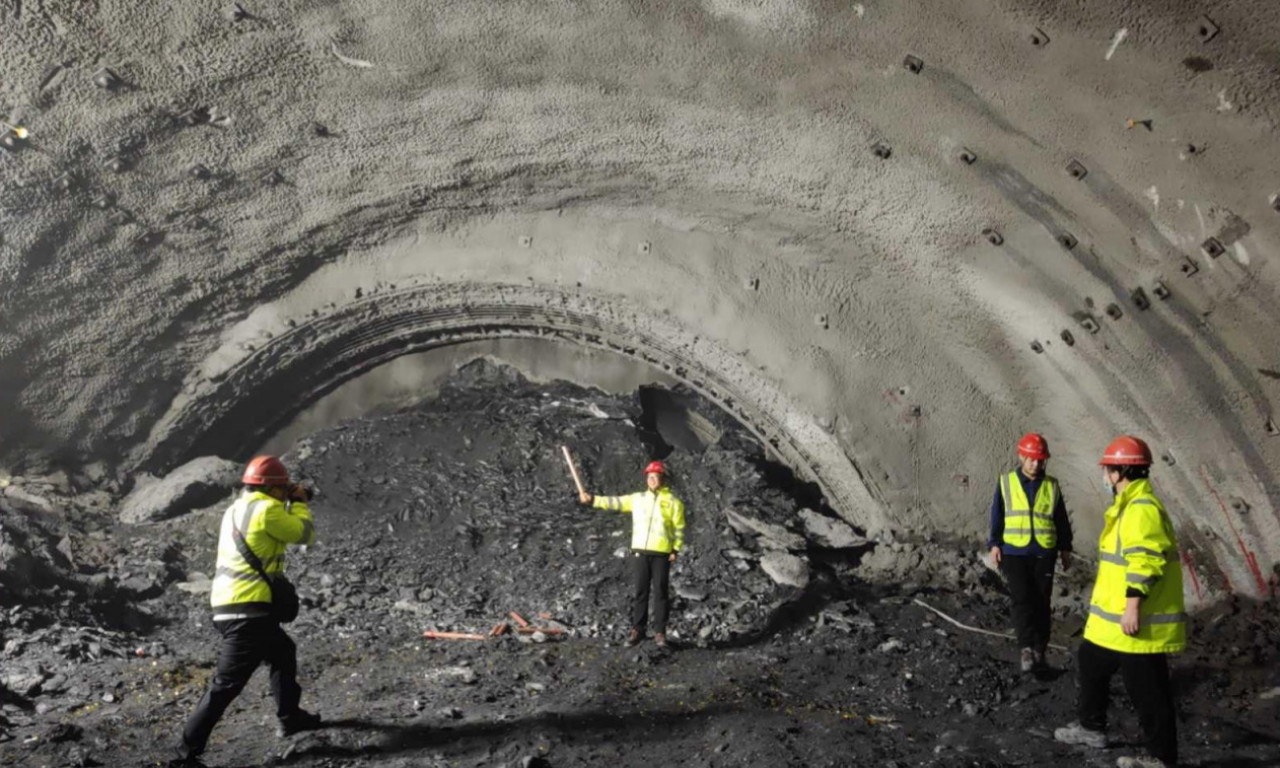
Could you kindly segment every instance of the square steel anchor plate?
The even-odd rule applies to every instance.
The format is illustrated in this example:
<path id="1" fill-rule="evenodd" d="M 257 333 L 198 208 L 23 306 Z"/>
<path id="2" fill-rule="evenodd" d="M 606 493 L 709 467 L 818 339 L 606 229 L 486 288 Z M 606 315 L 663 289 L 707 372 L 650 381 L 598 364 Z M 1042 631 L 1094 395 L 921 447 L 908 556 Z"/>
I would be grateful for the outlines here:
<path id="1" fill-rule="evenodd" d="M 1201 16 L 1199 20 L 1193 25 L 1193 30 L 1198 38 L 1203 43 L 1207 43 L 1216 37 L 1220 30 L 1218 26 L 1207 16 Z"/>

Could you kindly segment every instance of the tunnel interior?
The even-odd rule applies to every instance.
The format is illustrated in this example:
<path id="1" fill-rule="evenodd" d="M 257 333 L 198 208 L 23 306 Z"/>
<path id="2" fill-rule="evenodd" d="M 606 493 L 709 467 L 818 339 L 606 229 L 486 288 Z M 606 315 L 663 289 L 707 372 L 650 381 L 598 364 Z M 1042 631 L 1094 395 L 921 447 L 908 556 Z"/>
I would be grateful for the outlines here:
<path id="1" fill-rule="evenodd" d="M 1053 633 L 1063 647 L 1077 643 L 1110 492 L 1099 475 L 1100 451 L 1119 434 L 1142 437 L 1156 454 L 1151 478 L 1174 529 L 1195 644 L 1175 666 L 1199 765 L 1275 765 L 1280 560 L 1280 4 L 1258 0 L 965 0 L 603 0 L 596 2 L 293 0 L 217 4 L 0 0 L 0 588 L 20 598 L 0 612 L 0 764 L 90 764 L 96 743 L 118 745 L 133 763 L 160 761 L 155 740 L 125 723 L 175 724 L 154 690 L 194 703 L 207 676 L 208 604 L 221 515 L 243 459 L 270 450 L 319 483 L 318 520 L 333 538 L 293 557 L 318 684 L 350 724 L 285 756 L 255 735 L 228 746 L 237 764 L 576 764 L 634 766 L 657 729 L 693 764 L 830 764 L 824 744 L 866 764 L 1080 765 L 1080 754 L 1027 736 L 1028 716 L 1068 717 L 1071 658 L 1058 657 L 1055 680 L 1007 676 L 1005 584 L 984 558 L 995 479 L 1014 468 L 1019 435 L 1045 435 L 1083 565 L 1058 574 Z M 675 571 L 682 657 L 616 648 L 627 561 L 625 526 L 577 507 L 555 446 L 571 445 L 594 489 L 636 488 L 635 465 L 656 456 L 672 462 L 690 504 L 694 546 Z M 564 635 L 506 634 L 463 646 L 426 643 L 422 631 L 486 630 L 510 611 L 547 613 Z"/>
<path id="2" fill-rule="evenodd" d="M 599 17 L 556 9 L 423 6 L 368 0 L 255 15 L 158 11 L 147 35 L 111 8 L 44 13 L 7 5 L 0 115 L 5 120 L 0 255 L 0 454 L 8 474 L 49 473 L 103 463 L 126 487 L 134 471 L 164 472 L 196 453 L 240 455 L 315 398 L 392 357 L 481 337 L 565 335 L 658 365 L 736 414 L 790 466 L 819 484 L 840 514 L 872 531 L 930 531 L 979 537 L 986 484 L 1007 465 L 1015 437 L 1033 428 L 1053 438 L 1055 464 L 1089 532 L 1106 500 L 1092 470 L 1099 449 L 1118 433 L 1143 435 L 1161 456 L 1160 474 L 1211 593 L 1268 597 L 1280 558 L 1276 434 L 1276 180 L 1275 7 L 1234 0 L 1207 13 L 1193 4 L 1126 4 L 1128 16 L 1100 7 L 993 0 L 963 6 L 722 0 L 682 5 L 614 5 Z"/>

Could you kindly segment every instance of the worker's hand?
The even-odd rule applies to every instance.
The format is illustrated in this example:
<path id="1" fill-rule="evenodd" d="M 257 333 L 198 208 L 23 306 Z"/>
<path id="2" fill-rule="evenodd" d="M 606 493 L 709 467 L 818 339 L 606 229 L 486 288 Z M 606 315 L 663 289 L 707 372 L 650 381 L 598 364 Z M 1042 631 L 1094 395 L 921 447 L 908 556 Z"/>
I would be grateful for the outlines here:
<path id="1" fill-rule="evenodd" d="M 588 505 L 593 502 L 593 495 L 585 491 L 580 491 L 579 495 L 579 499 L 581 504 Z"/>
<path id="2" fill-rule="evenodd" d="M 671 563 L 675 563 L 677 559 L 677 554 L 676 552 L 672 552 L 669 556 L 669 562 Z"/>
<path id="3" fill-rule="evenodd" d="M 1067 551 L 1062 551 L 1060 554 L 1061 563 L 1063 571 L 1065 572 L 1070 570 L 1072 559 L 1071 553 Z"/>
<path id="4" fill-rule="evenodd" d="M 300 484 L 295 484 L 290 487 L 289 496 L 290 501 L 309 502 L 313 497 L 313 493 L 311 489 L 304 485 Z"/>
<path id="5" fill-rule="evenodd" d="M 1141 600 L 1135 597 L 1133 598 L 1128 598 L 1125 610 L 1121 618 L 1121 625 L 1123 633 L 1129 636 L 1135 636 L 1139 632 L 1140 626 L 1140 621 L 1139 612 Z"/>
<path id="6" fill-rule="evenodd" d="M 999 567 L 1001 563 L 1002 557 L 1001 547 L 997 546 L 993 546 L 990 551 L 990 556 L 992 561 L 995 566 Z"/>

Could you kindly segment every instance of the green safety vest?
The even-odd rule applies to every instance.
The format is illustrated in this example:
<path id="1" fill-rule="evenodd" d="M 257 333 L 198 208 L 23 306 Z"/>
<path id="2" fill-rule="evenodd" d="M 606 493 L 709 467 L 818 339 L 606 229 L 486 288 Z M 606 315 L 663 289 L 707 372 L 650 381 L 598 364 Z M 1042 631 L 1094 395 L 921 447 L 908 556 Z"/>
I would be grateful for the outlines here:
<path id="1" fill-rule="evenodd" d="M 1139 479 L 1130 483 L 1106 512 L 1104 526 L 1099 538 L 1099 565 L 1084 633 L 1084 639 L 1102 647 L 1126 653 L 1176 653 L 1185 649 L 1187 629 L 1181 566 L 1176 535 L 1172 523 L 1161 501 L 1155 496 L 1149 479 Z M 1139 632 L 1133 636 L 1124 634 L 1121 624 L 1129 589 L 1143 594 L 1139 614 Z"/>
<path id="2" fill-rule="evenodd" d="M 1057 537 L 1053 514 L 1058 498 L 1058 489 L 1056 479 L 1046 475 L 1041 483 L 1033 506 L 1029 503 L 1016 470 L 1002 477 L 1000 484 L 1004 509 L 1003 543 L 1016 547 L 1027 547 L 1033 539 L 1042 547 L 1051 550 L 1057 546 Z"/>
<path id="3" fill-rule="evenodd" d="M 306 502 L 294 501 L 287 505 L 265 493 L 245 491 L 224 513 L 220 534 L 215 571 L 210 600 L 215 615 L 268 615 L 271 602 L 270 586 L 241 555 L 234 542 L 233 531 L 239 529 L 248 547 L 260 559 L 266 573 L 273 576 L 285 571 L 285 552 L 287 544 L 310 544 L 314 542 L 314 524 Z"/>
<path id="4" fill-rule="evenodd" d="M 685 525 L 685 506 L 665 485 L 656 492 L 646 491 L 618 497 L 595 496 L 593 503 L 594 508 L 632 514 L 633 520 L 631 548 L 635 550 L 669 553 L 681 551 L 684 543 Z"/>

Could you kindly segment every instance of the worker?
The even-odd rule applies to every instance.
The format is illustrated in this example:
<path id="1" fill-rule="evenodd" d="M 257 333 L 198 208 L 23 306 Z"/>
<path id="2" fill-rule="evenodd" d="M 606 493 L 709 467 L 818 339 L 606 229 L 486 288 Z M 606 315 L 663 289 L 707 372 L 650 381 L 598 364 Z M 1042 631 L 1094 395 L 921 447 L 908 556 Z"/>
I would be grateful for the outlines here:
<path id="1" fill-rule="evenodd" d="M 196 766 L 215 725 L 263 661 L 270 667 L 270 688 L 276 704 L 277 735 L 282 737 L 321 726 L 321 717 L 300 708 L 301 689 L 296 679 L 296 646 L 280 624 L 273 609 L 273 587 L 258 571 L 263 571 L 274 579 L 283 574 L 287 544 L 311 544 L 314 540 L 313 520 L 307 504 L 312 494 L 305 486 L 292 484 L 284 464 L 275 456 L 258 456 L 248 463 L 242 475 L 243 491 L 223 514 L 211 598 L 214 626 L 223 639 L 215 673 L 209 688 L 184 726 L 177 759 L 170 762 L 171 766 Z M 240 553 L 243 545 L 254 558 L 248 560 Z"/>
<path id="2" fill-rule="evenodd" d="M 1119 768 L 1174 768 L 1177 763 L 1176 715 L 1170 680 L 1167 655 L 1183 651 L 1186 644 L 1186 618 L 1177 539 L 1164 503 L 1156 496 L 1148 475 L 1153 455 L 1144 440 L 1122 435 L 1107 446 L 1102 461 L 1104 481 L 1114 495 L 1114 501 L 1106 511 L 1099 546 L 1099 564 L 1082 641 L 1078 653 L 1078 721 L 1055 731 L 1057 741 L 1103 749 L 1107 744 L 1106 728 L 1111 679 L 1118 670 L 1138 714 L 1150 756 L 1123 756 L 1116 761 Z"/>
<path id="3" fill-rule="evenodd" d="M 583 490 L 579 493 L 581 504 L 590 504 L 599 509 L 632 514 L 631 565 L 633 580 L 633 597 L 630 632 L 625 642 L 626 647 L 635 647 L 643 637 L 648 623 L 650 595 L 654 596 L 653 619 L 655 645 L 663 649 L 667 648 L 666 631 L 670 565 L 675 562 L 684 544 L 685 512 L 683 503 L 674 495 L 666 481 L 667 469 L 662 461 L 652 461 L 645 469 L 647 490 L 625 496 L 607 497 L 595 496 Z"/>
<path id="4" fill-rule="evenodd" d="M 1019 467 L 1000 477 L 990 508 L 990 531 L 988 543 L 991 559 L 1005 577 L 1011 597 L 1015 633 L 1021 650 L 1020 667 L 1024 673 L 1043 666 L 1051 628 L 1051 601 L 1056 558 L 1060 558 L 1064 571 L 1070 568 L 1073 534 L 1060 484 L 1045 472 L 1050 455 L 1046 439 L 1038 433 L 1027 433 L 1017 444 Z"/>

